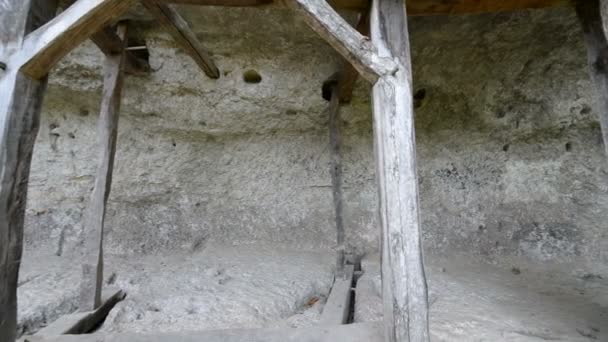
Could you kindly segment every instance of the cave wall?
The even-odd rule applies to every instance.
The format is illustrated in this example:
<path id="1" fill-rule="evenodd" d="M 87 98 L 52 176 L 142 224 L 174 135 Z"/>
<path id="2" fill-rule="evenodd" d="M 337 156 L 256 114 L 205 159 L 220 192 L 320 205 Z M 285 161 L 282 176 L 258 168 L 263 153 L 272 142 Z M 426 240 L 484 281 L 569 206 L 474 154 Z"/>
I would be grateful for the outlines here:
<path id="1" fill-rule="evenodd" d="M 166 34 L 149 22 L 137 26 L 150 50 L 151 76 L 127 78 L 119 127 L 118 149 L 107 221 L 107 249 L 113 253 L 135 254 L 198 249 L 216 241 L 240 244 L 264 242 L 289 245 L 299 249 L 333 248 L 335 238 L 329 160 L 327 103 L 321 97 L 322 82 L 340 67 L 339 57 L 291 12 L 277 9 L 201 8 L 183 6 L 181 10 L 213 54 L 223 74 L 219 80 L 208 80 Z M 536 261 L 579 261 L 589 264 L 607 264 L 608 173 L 580 29 L 572 9 L 558 9 L 456 17 L 416 17 L 410 21 L 416 102 L 417 148 L 425 250 L 431 254 L 467 253 L 490 259 L 517 256 Z M 88 42 L 63 60 L 51 76 L 33 161 L 26 224 L 27 247 L 52 248 L 59 254 L 78 247 L 82 232 L 81 221 L 93 183 L 96 161 L 96 123 L 101 85 L 101 54 Z M 350 250 L 357 255 L 377 250 L 378 242 L 369 86 L 359 81 L 353 102 L 343 108 L 343 147 L 345 226 Z M 243 72 L 256 69 L 263 81 L 254 85 L 243 81 Z"/>

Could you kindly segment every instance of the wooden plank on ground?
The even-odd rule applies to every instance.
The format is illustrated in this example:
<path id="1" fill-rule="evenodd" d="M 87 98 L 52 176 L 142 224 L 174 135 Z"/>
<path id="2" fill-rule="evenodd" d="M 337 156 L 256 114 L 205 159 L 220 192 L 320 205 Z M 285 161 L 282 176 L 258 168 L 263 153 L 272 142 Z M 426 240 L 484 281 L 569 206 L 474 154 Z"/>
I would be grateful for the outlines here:
<path id="1" fill-rule="evenodd" d="M 136 0 L 79 0 L 48 23 L 27 35 L 23 43 L 23 48 L 11 57 L 11 64 L 22 65 L 21 71 L 35 79 L 43 78 L 57 62 L 85 40 L 109 24 L 112 20 L 125 12 L 134 4 Z"/>
<path id="2" fill-rule="evenodd" d="M 0 0 L 0 61 L 3 66 L 0 70 L 0 241 L 0 342 L 11 342 L 15 340 L 17 329 L 17 289 L 19 270 L 22 252 L 23 228 L 30 166 L 33 148 L 39 125 L 39 117 L 47 82 L 45 76 L 38 80 L 31 80 L 18 71 L 20 66 L 5 58 L 18 52 L 21 47 L 25 34 L 45 23 L 54 15 L 57 3 L 52 0 Z"/>
<path id="3" fill-rule="evenodd" d="M 422 254 L 418 183 L 417 175 L 411 66 L 406 11 L 404 4 L 393 0 L 373 0 L 370 20 L 372 41 L 381 56 L 394 58 L 399 63 L 399 71 L 394 75 L 388 75 L 380 78 L 373 88 L 373 118 L 376 167 L 380 205 L 380 219 L 382 230 L 382 279 L 385 331 L 388 342 L 429 341 L 429 336 L 427 287 Z"/>
<path id="4" fill-rule="evenodd" d="M 608 25 L 608 1 L 604 0 L 580 0 L 575 3 L 577 13 L 583 29 L 587 50 L 589 69 L 592 79 L 596 86 L 596 97 L 597 99 L 599 120 L 602 132 L 605 151 L 608 157 L 608 41 L 605 29 Z"/>
<path id="5" fill-rule="evenodd" d="M 287 3 L 292 7 L 302 13 L 309 26 L 315 31 L 325 40 L 350 63 L 354 66 L 363 77 L 373 84 L 380 76 L 394 73 L 397 67 L 393 60 L 389 58 L 383 58 L 377 55 L 375 47 L 370 43 L 369 39 L 359 33 L 334 10 L 329 5 L 325 0 L 288 0 Z"/>
<path id="6" fill-rule="evenodd" d="M 195 332 L 158 333 L 150 334 L 125 333 L 117 334 L 105 334 L 99 333 L 84 335 L 66 335 L 51 337 L 40 337 L 36 336 L 28 337 L 28 342 L 202 342 L 320 342 L 334 342 L 338 341 L 351 342 L 384 342 L 381 325 L 373 323 L 364 323 L 362 324 L 354 324 L 331 326 L 320 326 L 295 329 L 291 328 L 269 329 L 238 329 L 214 330 Z"/>
<path id="7" fill-rule="evenodd" d="M 123 53 L 107 55 L 105 59 L 104 72 L 104 83 L 100 113 L 98 121 L 99 161 L 95 183 L 88 208 L 85 214 L 84 222 L 85 238 L 85 255 L 82 267 L 83 271 L 83 276 L 80 289 L 80 311 L 91 311 L 97 309 L 101 304 L 101 298 L 103 278 L 103 242 L 106 205 L 110 193 L 115 153 L 116 149 L 117 132 L 123 82 L 124 47 L 126 47 L 126 24 L 119 24 L 118 33 L 123 45 Z"/>
<path id="8" fill-rule="evenodd" d="M 332 288 L 326 303 L 323 309 L 319 323 L 321 325 L 334 325 L 346 324 L 349 317 L 354 269 L 353 265 L 346 265 L 334 281 Z"/>
<path id="9" fill-rule="evenodd" d="M 68 334 L 85 334 L 90 332 L 101 323 L 102 323 L 113 308 L 126 297 L 126 293 L 121 290 L 118 290 L 109 297 L 104 300 L 102 305 L 94 311 L 84 312 L 78 312 L 66 315 L 63 316 L 46 327 L 38 331 L 35 335 L 38 336 L 54 336 Z"/>
<path id="10" fill-rule="evenodd" d="M 176 41 L 197 64 L 204 72 L 208 77 L 216 79 L 220 76 L 219 70 L 213 61 L 209 53 L 202 45 L 186 21 L 171 5 L 167 5 L 159 0 L 142 0 L 142 4 L 149 10 L 173 37 Z"/>

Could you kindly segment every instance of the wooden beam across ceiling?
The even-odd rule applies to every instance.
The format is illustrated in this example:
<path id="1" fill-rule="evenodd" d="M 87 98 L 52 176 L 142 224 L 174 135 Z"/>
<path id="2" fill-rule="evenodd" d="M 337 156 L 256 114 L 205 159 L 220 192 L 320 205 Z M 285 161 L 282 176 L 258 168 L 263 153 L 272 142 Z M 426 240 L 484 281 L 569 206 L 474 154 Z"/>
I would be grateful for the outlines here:
<path id="1" fill-rule="evenodd" d="M 568 3 L 568 0 L 407 0 L 407 7 L 408 15 L 413 16 L 463 14 L 468 14 L 490 12 L 501 12 L 528 9 L 536 9 L 564 5 Z M 270 0 L 161 0 L 168 3 L 196 5 L 217 6 L 234 6 L 239 7 L 267 5 L 271 3 L 276 3 L 280 4 L 285 1 L 279 0 L 274 1 Z M 361 11 L 369 8 L 369 0 L 327 0 L 333 8 Z"/>

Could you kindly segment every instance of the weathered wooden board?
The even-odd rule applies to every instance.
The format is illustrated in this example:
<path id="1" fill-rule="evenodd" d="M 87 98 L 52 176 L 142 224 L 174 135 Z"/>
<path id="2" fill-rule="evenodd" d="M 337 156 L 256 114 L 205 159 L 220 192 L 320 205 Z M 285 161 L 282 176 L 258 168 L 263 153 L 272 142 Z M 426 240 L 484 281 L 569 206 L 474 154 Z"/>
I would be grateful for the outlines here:
<path id="1" fill-rule="evenodd" d="M 373 88 L 373 122 L 378 188 L 380 203 L 380 219 L 382 230 L 382 279 L 385 331 L 388 342 L 429 341 L 427 288 L 422 255 L 415 137 L 410 50 L 405 5 L 399 0 L 373 0 L 370 20 L 372 41 L 381 56 L 392 57 L 399 63 L 399 71 L 394 75 L 387 75 L 380 78 Z"/>
<path id="2" fill-rule="evenodd" d="M 17 287 L 19 270 L 22 252 L 23 226 L 30 165 L 34 143 L 38 129 L 40 111 L 46 86 L 46 77 L 36 80 L 31 80 L 19 72 L 18 66 L 5 58 L 19 50 L 26 33 L 42 25 L 54 15 L 57 3 L 52 0 L 0 0 L 0 61 L 7 65 L 0 72 L 0 243 L 0 342 L 11 342 L 15 340 L 17 329 Z"/>
<path id="3" fill-rule="evenodd" d="M 216 79 L 220 76 L 219 70 L 213 61 L 208 51 L 201 44 L 195 34 L 191 29 L 185 19 L 172 7 L 158 0 L 142 0 L 142 4 L 149 10 L 173 37 L 176 41 L 197 64 L 204 72 L 208 77 Z"/>
<path id="4" fill-rule="evenodd" d="M 355 67 L 360 74 L 371 83 L 375 83 L 379 76 L 394 73 L 396 69 L 395 63 L 389 58 L 382 58 L 377 56 L 376 50 L 367 37 L 365 37 L 359 33 L 334 10 L 329 5 L 325 0 L 288 0 L 287 3 L 292 7 L 302 13 L 309 26 L 314 30 L 351 64 Z"/>
<path id="5" fill-rule="evenodd" d="M 346 265 L 339 273 L 334 281 L 332 288 L 322 312 L 319 324 L 333 326 L 342 324 L 346 324 L 349 317 L 354 269 L 353 265 Z"/>
<path id="6" fill-rule="evenodd" d="M 93 311 L 72 313 L 61 317 L 57 320 L 40 330 L 34 335 L 38 336 L 54 336 L 68 334 L 82 334 L 89 333 L 101 323 L 103 322 L 115 305 L 126 297 L 126 293 L 121 290 L 119 290 L 103 300 L 100 307 Z M 27 339 L 28 337 L 23 338 Z"/>
<path id="7" fill-rule="evenodd" d="M 101 304 L 101 299 L 103 276 L 103 240 L 106 205 L 110 193 L 116 145 L 119 114 L 123 81 L 124 48 L 126 47 L 126 24 L 118 24 L 119 37 L 123 43 L 123 50 L 119 54 L 106 55 L 104 69 L 104 83 L 100 113 L 98 121 L 99 161 L 94 189 L 84 219 L 85 241 L 85 255 L 83 265 L 83 275 L 80 292 L 80 311 L 91 311 L 97 309 Z"/>
<path id="8" fill-rule="evenodd" d="M 133 333 L 109 334 L 67 335 L 52 337 L 40 337 L 36 336 L 28 337 L 28 342 L 384 342 L 380 325 L 374 324 L 350 324 L 346 325 L 309 327 L 298 329 L 289 328 L 275 329 L 241 329 L 215 330 L 195 332 L 142 334 Z"/>
<path id="9" fill-rule="evenodd" d="M 136 0 L 79 0 L 48 23 L 28 35 L 24 41 L 22 50 L 11 57 L 11 64 L 23 65 L 21 71 L 35 79 L 43 78 L 57 62 L 74 48 L 107 25 L 115 18 L 124 13 L 134 4 Z"/>
<path id="10" fill-rule="evenodd" d="M 340 73 L 340 78 L 338 82 L 339 88 L 339 92 L 340 102 L 344 103 L 348 103 L 352 100 L 352 95 L 356 82 L 358 78 L 358 72 L 347 60 Z M 366 10 L 364 13 L 360 14 L 356 27 L 356 30 L 360 33 L 365 36 L 369 36 L 369 10 Z"/>
<path id="11" fill-rule="evenodd" d="M 602 132 L 605 151 L 608 157 L 608 40 L 605 28 L 608 27 L 608 1 L 604 0 L 581 0 L 576 2 L 576 10 L 583 29 L 587 50 L 588 60 L 591 77 L 596 85 L 599 120 Z"/>
<path id="12" fill-rule="evenodd" d="M 526 9 L 535 9 L 556 6 L 562 6 L 568 4 L 568 0 L 448 0 L 406 0 L 408 15 L 438 15 L 461 14 L 510 11 Z M 267 0 L 162 0 L 171 3 L 222 6 L 254 6 L 265 5 L 273 1 Z M 369 1 L 365 0 L 329 0 L 328 2 L 333 8 L 361 11 L 369 8 Z M 284 0 L 275 0 L 279 3 Z"/>

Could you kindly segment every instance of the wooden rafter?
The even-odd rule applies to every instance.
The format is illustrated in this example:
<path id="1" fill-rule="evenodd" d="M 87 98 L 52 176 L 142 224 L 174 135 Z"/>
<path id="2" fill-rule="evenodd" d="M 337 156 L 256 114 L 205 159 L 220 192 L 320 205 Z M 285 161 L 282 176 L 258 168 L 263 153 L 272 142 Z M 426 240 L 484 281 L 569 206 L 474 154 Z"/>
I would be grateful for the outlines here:
<path id="1" fill-rule="evenodd" d="M 142 0 L 142 4 L 149 10 L 173 37 L 176 41 L 197 64 L 204 72 L 208 77 L 216 79 L 220 76 L 219 70 L 213 61 L 209 53 L 200 42 L 186 21 L 172 6 L 165 4 L 161 1 L 157 0 Z"/>
<path id="2" fill-rule="evenodd" d="M 495 12 L 511 11 L 526 9 L 534 9 L 565 5 L 569 2 L 566 0 L 448 0 L 406 0 L 408 14 L 416 16 L 429 15 L 468 14 L 474 13 Z M 197 5 L 226 6 L 256 6 L 267 5 L 273 2 L 272 0 L 162 0 L 169 3 L 173 3 Z M 362 11 L 369 7 L 369 0 L 328 0 L 328 2 L 333 8 Z M 284 0 L 276 0 L 275 3 L 280 3 Z"/>
<path id="3" fill-rule="evenodd" d="M 43 78 L 57 62 L 74 48 L 107 25 L 114 19 L 125 12 L 134 4 L 136 0 L 79 0 L 48 23 L 35 31 L 28 34 L 20 51 L 12 56 L 10 62 L 15 65 L 21 65 L 22 72 L 35 79 Z"/>
<path id="4" fill-rule="evenodd" d="M 370 40 L 359 33 L 334 10 L 328 4 L 325 0 L 287 0 L 288 4 L 303 14 L 306 21 L 313 30 L 314 30 L 324 39 L 339 53 L 366 79 L 371 83 L 375 83 L 378 78 L 384 75 L 396 73 L 397 66 L 392 59 L 379 57 L 376 53 L 375 47 L 371 44 Z"/>

